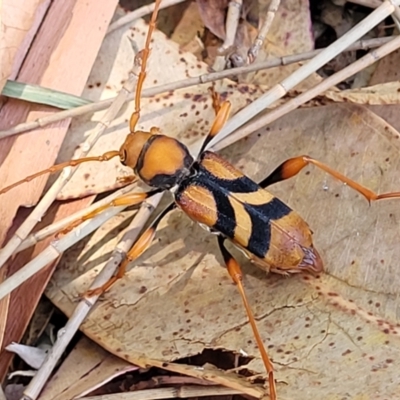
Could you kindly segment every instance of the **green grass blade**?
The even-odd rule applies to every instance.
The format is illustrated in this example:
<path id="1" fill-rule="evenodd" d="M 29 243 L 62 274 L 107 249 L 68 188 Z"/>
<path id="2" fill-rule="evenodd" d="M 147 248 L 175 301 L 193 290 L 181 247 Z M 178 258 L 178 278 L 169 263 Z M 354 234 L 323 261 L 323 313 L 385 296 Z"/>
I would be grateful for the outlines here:
<path id="1" fill-rule="evenodd" d="M 26 101 L 33 103 L 37 103 L 56 107 L 65 110 L 77 107 L 91 103 L 92 102 L 77 96 L 54 90 L 42 87 L 38 85 L 27 84 L 8 80 L 2 91 L 2 95 L 9 97 Z"/>

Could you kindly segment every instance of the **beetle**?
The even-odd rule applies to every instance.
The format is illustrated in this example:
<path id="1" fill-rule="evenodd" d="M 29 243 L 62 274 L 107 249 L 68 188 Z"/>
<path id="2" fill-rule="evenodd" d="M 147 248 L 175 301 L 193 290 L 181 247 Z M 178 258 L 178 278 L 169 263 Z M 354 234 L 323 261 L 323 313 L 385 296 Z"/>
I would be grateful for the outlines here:
<path id="1" fill-rule="evenodd" d="M 127 194 L 83 217 L 67 228 L 71 229 L 84 220 L 91 218 L 110 206 L 135 205 L 154 194 L 167 190 L 172 192 L 175 201 L 165 208 L 135 243 L 115 276 L 102 287 L 87 292 L 86 296 L 104 293 L 117 279 L 122 278 L 128 264 L 133 261 L 149 247 L 155 235 L 160 222 L 173 208 L 179 208 L 200 225 L 215 234 L 228 271 L 240 293 L 258 346 L 268 374 L 270 396 L 273 400 L 277 398 L 272 364 L 265 349 L 243 286 L 240 265 L 225 246 L 225 241 L 229 240 L 247 255 L 249 259 L 264 270 L 282 274 L 289 274 L 306 272 L 317 273 L 323 271 L 323 263 L 312 241 L 312 230 L 299 214 L 266 190 L 268 186 L 293 177 L 309 164 L 313 164 L 362 194 L 369 201 L 400 197 L 400 191 L 378 195 L 329 167 L 323 163 L 308 156 L 299 156 L 285 161 L 263 180 L 257 183 L 245 175 L 220 156 L 206 149 L 211 140 L 216 136 L 229 117 L 230 105 L 228 101 L 221 102 L 217 93 L 212 93 L 216 116 L 209 133 L 204 140 L 198 157 L 194 158 L 183 143 L 160 132 L 158 128 L 153 128 L 148 132 L 136 130 L 140 115 L 140 97 L 150 50 L 150 39 L 154 30 L 160 0 L 158 0 L 151 20 L 145 48 L 141 54 L 141 68 L 135 98 L 135 110 L 130 121 L 130 131 L 119 151 L 110 151 L 100 156 L 78 159 L 44 170 L 1 190 L 0 194 L 23 182 L 49 172 L 54 172 L 68 166 L 73 166 L 90 161 L 105 161 L 118 156 L 123 165 L 130 167 L 138 178 L 155 189 L 148 192 Z"/>

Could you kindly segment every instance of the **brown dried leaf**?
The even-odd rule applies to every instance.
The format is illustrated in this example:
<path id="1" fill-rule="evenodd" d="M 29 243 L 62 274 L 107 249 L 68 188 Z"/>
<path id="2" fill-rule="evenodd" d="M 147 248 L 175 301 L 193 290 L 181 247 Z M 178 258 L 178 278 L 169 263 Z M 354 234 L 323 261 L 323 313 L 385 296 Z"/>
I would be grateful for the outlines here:
<path id="1" fill-rule="evenodd" d="M 370 206 L 360 195 L 315 168 L 308 168 L 297 177 L 271 187 L 271 191 L 298 211 L 309 223 L 314 233 L 315 243 L 325 261 L 326 273 L 316 280 L 293 276 L 289 278 L 273 275 L 266 275 L 235 252 L 243 266 L 247 293 L 257 318 L 262 337 L 275 364 L 280 398 L 298 398 L 303 395 L 312 398 L 396 398 L 400 382 L 395 362 L 400 356 L 399 308 L 399 200 L 387 200 Z M 203 231 L 177 210 L 165 218 L 151 247 L 134 265 L 123 280 L 113 286 L 82 326 L 84 332 L 114 354 L 140 365 L 159 365 L 200 353 L 207 348 L 236 352 L 245 351 L 252 360 L 245 368 L 263 375 L 264 369 L 239 296 L 225 269 L 213 236 Z M 315 109 L 298 110 L 223 152 L 226 157 L 252 177 L 259 180 L 286 158 L 302 154 L 309 154 L 374 190 L 381 192 L 400 189 L 398 183 L 400 134 L 364 108 L 352 105 L 332 105 Z M 70 315 L 74 308 L 76 296 L 85 290 L 120 238 L 119 227 L 129 213 L 117 217 L 114 223 L 105 226 L 90 239 L 65 255 L 47 293 L 59 308 Z M 168 363 L 167 369 L 181 368 L 183 373 L 193 376 L 212 376 L 207 379 L 249 392 L 250 388 L 229 376 Z M 259 389 L 255 387 L 253 396 L 260 397 Z"/>
<path id="2" fill-rule="evenodd" d="M 226 11 L 228 6 L 229 0 L 196 0 L 198 6 L 200 14 L 205 26 L 211 31 L 214 35 L 223 40 L 225 39 L 225 25 Z"/>
<path id="3" fill-rule="evenodd" d="M 74 347 L 68 355 L 66 359 L 56 373 L 46 385 L 44 390 L 41 394 L 41 400 L 69 400 L 74 398 L 81 397 L 89 393 L 118 376 L 130 371 L 138 370 L 138 368 L 127 362 L 110 354 L 86 337 L 83 337 Z"/>
<path id="4" fill-rule="evenodd" d="M 397 50 L 386 57 L 380 60 L 377 66 L 374 74 L 369 84 L 374 85 L 381 83 L 387 83 L 385 82 L 395 81 L 399 79 L 399 71 L 398 67 L 400 62 L 400 50 Z M 394 105 L 390 106 L 371 106 L 371 108 L 374 112 L 385 120 L 395 128 L 395 129 L 400 130 L 400 120 L 398 117 L 400 109 L 399 105 Z"/>
<path id="5" fill-rule="evenodd" d="M 201 43 L 199 37 L 204 31 L 204 26 L 203 22 L 200 17 L 199 8 L 195 2 L 189 4 L 187 8 L 184 12 L 181 19 L 175 28 L 173 34 L 172 32 L 171 38 L 174 42 L 178 43 L 184 51 L 189 51 L 196 55 L 197 59 L 201 59 L 201 52 L 202 48 Z"/>
<path id="6" fill-rule="evenodd" d="M 3 88 L 7 79 L 9 79 L 13 72 L 13 67 L 16 67 L 22 60 L 26 51 L 25 46 L 20 47 L 24 40 L 28 43 L 32 39 L 26 36 L 28 32 L 40 12 L 40 3 L 46 3 L 39 0 L 4 0 L 0 6 L 1 17 L 0 20 L 0 93 Z M 18 67 L 14 71 L 14 75 L 16 75 Z"/>
<path id="7" fill-rule="evenodd" d="M 338 91 L 328 91 L 323 95 L 336 102 L 349 102 L 359 104 L 377 105 L 400 104 L 400 80 L 395 82 L 389 82 L 368 87 Z"/>

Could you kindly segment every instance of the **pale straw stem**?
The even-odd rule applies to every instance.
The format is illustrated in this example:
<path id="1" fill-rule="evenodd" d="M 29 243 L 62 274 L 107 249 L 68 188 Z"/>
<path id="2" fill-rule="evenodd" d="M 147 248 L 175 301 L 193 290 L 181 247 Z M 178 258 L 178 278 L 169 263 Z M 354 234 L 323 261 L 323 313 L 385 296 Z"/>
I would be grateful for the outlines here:
<path id="1" fill-rule="evenodd" d="M 394 11 L 394 6 L 399 4 L 400 0 L 386 0 L 366 18 L 306 64 L 301 67 L 266 93 L 256 100 L 250 106 L 243 109 L 233 116 L 225 125 L 217 137 L 210 142 L 210 147 L 217 142 L 219 142 L 234 131 L 279 99 L 321 67 L 331 60 L 379 23 Z"/>
<path id="2" fill-rule="evenodd" d="M 390 42 L 377 49 L 372 51 L 352 64 L 321 82 L 311 89 L 290 100 L 284 104 L 272 110 L 267 114 L 258 118 L 253 122 L 251 122 L 225 139 L 217 142 L 211 149 L 217 151 L 222 149 L 247 136 L 253 132 L 262 128 L 315 97 L 321 94 L 331 87 L 332 87 L 352 76 L 359 71 L 374 63 L 388 54 L 394 51 L 400 47 L 400 36 L 398 36 Z"/>
<path id="3" fill-rule="evenodd" d="M 110 25 L 106 33 L 109 34 L 114 31 L 125 25 L 130 23 L 151 13 L 154 11 L 155 3 L 150 4 L 139 8 L 118 19 L 118 20 L 111 24 Z M 181 3 L 186 0 L 163 0 L 160 5 L 159 10 Z"/>
<path id="4" fill-rule="evenodd" d="M 323 51 L 325 49 L 319 49 L 313 51 L 271 59 L 259 63 L 255 63 L 248 66 L 235 68 L 203 75 L 149 88 L 143 90 L 142 97 L 150 97 L 173 90 L 181 89 L 238 75 L 276 67 L 283 65 L 287 65 L 310 59 Z M 17 125 L 7 130 L 0 131 L 0 139 L 11 136 L 40 127 L 68 118 L 73 118 L 88 113 L 104 110 L 114 101 L 115 97 L 78 107 L 70 110 L 66 110 L 28 122 Z M 365 50 L 377 47 L 391 40 L 395 36 L 361 40 L 348 47 L 345 51 L 351 51 L 360 49 Z M 126 101 L 130 101 L 134 98 L 134 94 L 130 93 Z"/>
<path id="5" fill-rule="evenodd" d="M 54 345 L 47 356 L 43 364 L 24 392 L 24 399 L 34 400 L 38 397 L 54 368 L 83 321 L 96 302 L 99 296 L 94 296 L 89 298 L 84 298 L 80 301 L 63 330 L 63 334 L 58 337 Z M 91 288 L 96 288 L 101 286 L 107 282 L 113 275 L 116 269 L 125 258 L 126 254 L 130 249 L 140 233 L 141 229 L 161 199 L 163 194 L 161 193 L 153 196 L 144 202 L 132 222 L 127 232 L 117 246 L 109 260 L 93 282 Z M 114 215 L 118 214 L 124 207 L 116 207 L 112 209 Z M 99 219 L 104 215 L 102 214 L 94 219 Z M 68 236 L 74 235 L 72 231 Z M 96 225 L 95 229 L 101 225 Z M 82 228 L 83 231 L 87 226 Z"/>
<path id="6" fill-rule="evenodd" d="M 78 211 L 48 226 L 39 231 L 33 233 L 28 236 L 21 244 L 17 249 L 16 254 L 36 244 L 47 237 L 61 231 L 64 228 L 68 225 L 100 207 L 106 205 L 118 197 L 131 191 L 134 187 L 134 185 L 130 185 L 125 187 L 114 192 L 108 196 L 86 208 Z"/>
<path id="7" fill-rule="evenodd" d="M 34 275 L 51 262 L 58 258 L 63 252 L 78 242 L 83 238 L 105 223 L 108 219 L 122 211 L 126 207 L 112 207 L 90 220 L 58 240 L 53 240 L 45 250 L 34 258 L 31 261 L 0 284 L 0 300 L 6 296 L 28 279 Z"/>

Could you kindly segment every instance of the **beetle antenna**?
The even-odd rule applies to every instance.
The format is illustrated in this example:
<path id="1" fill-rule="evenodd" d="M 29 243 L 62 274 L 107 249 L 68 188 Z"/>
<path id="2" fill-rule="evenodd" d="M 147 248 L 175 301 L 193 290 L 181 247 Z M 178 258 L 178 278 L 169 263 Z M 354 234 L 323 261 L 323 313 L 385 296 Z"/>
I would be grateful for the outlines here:
<path id="1" fill-rule="evenodd" d="M 150 45 L 153 33 L 155 29 L 159 8 L 162 0 L 156 0 L 153 13 L 150 21 L 144 49 L 137 54 L 135 58 L 135 63 L 140 66 L 140 70 L 136 89 L 135 100 L 135 110 L 132 114 L 130 120 L 130 132 L 134 133 L 138 121 L 140 117 L 141 105 L 141 94 L 144 81 L 146 77 L 146 72 L 147 62 L 149 58 L 150 52 Z"/>

